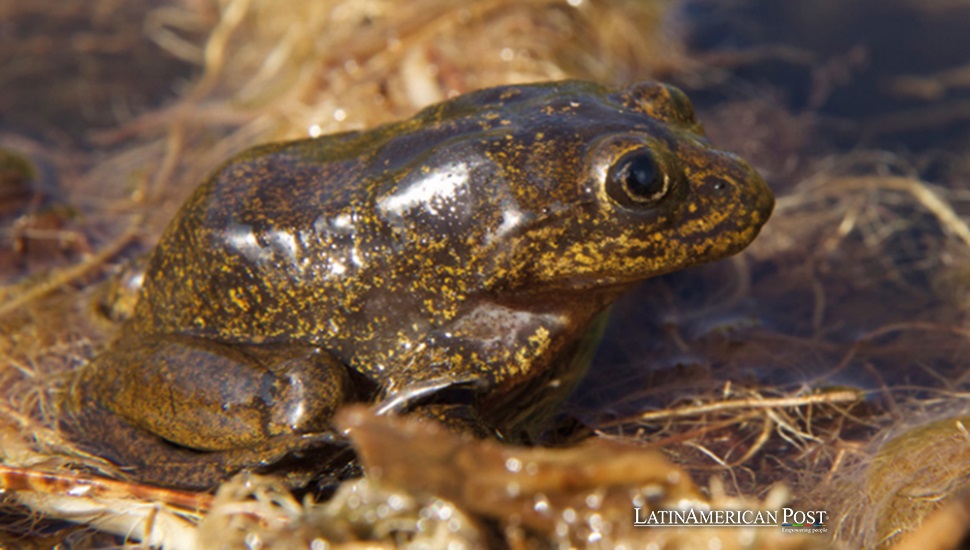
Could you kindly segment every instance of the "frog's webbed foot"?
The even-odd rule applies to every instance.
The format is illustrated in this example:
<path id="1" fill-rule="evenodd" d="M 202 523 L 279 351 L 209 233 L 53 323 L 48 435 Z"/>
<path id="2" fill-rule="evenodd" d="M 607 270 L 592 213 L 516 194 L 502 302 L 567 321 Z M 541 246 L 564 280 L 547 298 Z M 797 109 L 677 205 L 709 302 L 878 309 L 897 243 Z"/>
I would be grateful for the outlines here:
<path id="1" fill-rule="evenodd" d="M 493 438 L 512 441 L 522 444 L 563 445 L 577 442 L 590 436 L 593 431 L 577 417 L 559 415 L 537 432 L 527 432 L 508 434 L 482 416 L 480 412 L 480 398 L 488 389 L 487 383 L 480 379 L 446 380 L 432 379 L 409 386 L 397 392 L 393 392 L 377 404 L 375 410 L 376 414 L 412 414 L 437 421 L 454 431 L 468 433 L 480 438 Z"/>
<path id="2" fill-rule="evenodd" d="M 495 303 L 482 302 L 457 317 L 455 321 L 431 331 L 395 371 L 385 376 L 386 399 L 379 405 L 378 412 L 414 412 L 476 434 L 524 443 L 535 441 L 534 433 L 541 432 L 575 384 L 583 370 L 569 361 L 579 339 L 575 333 L 582 324 L 565 312 L 553 308 L 541 311 L 529 311 Z"/>
<path id="3" fill-rule="evenodd" d="M 486 389 L 486 385 L 482 380 L 471 378 L 465 379 L 439 378 L 426 380 L 411 384 L 398 391 L 391 392 L 375 406 L 375 413 L 379 415 L 390 414 L 404 414 L 433 402 L 445 402 L 463 404 L 471 404 L 475 398 L 475 394 Z"/>
<path id="4" fill-rule="evenodd" d="M 256 446 L 224 451 L 199 451 L 175 445 L 145 430 L 132 426 L 116 415 L 97 406 L 91 406 L 67 416 L 60 422 L 60 429 L 74 441 L 81 450 L 106 459 L 145 483 L 191 490 L 210 490 L 240 471 L 247 470 L 278 475 L 291 487 L 300 487 L 313 480 L 323 484 L 358 475 L 355 456 L 345 440 L 332 431 L 273 437 Z"/>
<path id="5" fill-rule="evenodd" d="M 457 379 L 429 379 L 409 385 L 398 391 L 390 393 L 376 405 L 375 411 L 378 415 L 391 414 L 413 414 L 434 420 L 457 432 L 471 433 L 477 437 L 496 437 L 494 429 L 487 425 L 478 412 L 477 403 L 478 396 L 487 389 L 487 385 L 483 380 L 475 378 Z"/>

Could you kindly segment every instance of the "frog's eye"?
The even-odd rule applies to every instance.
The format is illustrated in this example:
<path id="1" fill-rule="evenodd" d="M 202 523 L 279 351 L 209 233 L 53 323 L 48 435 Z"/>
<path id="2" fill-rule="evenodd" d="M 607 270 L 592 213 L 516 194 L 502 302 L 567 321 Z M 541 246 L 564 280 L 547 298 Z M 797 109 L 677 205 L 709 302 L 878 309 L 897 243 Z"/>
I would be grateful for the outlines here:
<path id="1" fill-rule="evenodd" d="M 610 167 L 607 175 L 606 188 L 607 192 L 612 199 L 623 206 L 634 207 L 652 206 L 665 196 L 669 188 L 669 179 L 658 162 L 653 153 L 648 150 L 637 150 L 624 155 Z"/>

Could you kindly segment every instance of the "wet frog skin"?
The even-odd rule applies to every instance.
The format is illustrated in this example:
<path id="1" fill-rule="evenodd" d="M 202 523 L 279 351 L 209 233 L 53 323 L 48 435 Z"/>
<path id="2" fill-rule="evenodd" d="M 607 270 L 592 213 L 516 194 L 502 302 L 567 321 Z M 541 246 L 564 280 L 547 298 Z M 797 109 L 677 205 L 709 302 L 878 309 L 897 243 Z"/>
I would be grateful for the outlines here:
<path id="1" fill-rule="evenodd" d="M 579 380 L 597 320 L 608 305 L 638 281 L 733 254 L 750 243 L 770 215 L 774 198 L 760 176 L 743 160 L 709 146 L 683 92 L 663 84 L 643 83 L 615 90 L 585 81 L 498 87 L 471 93 L 427 108 L 411 119 L 364 131 L 257 147 L 232 158 L 194 192 L 164 233 L 151 256 L 135 310 L 109 348 L 79 371 L 70 389 L 68 429 L 83 447 L 133 468 L 141 479 L 173 486 L 208 487 L 244 468 L 267 468 L 278 461 L 322 455 L 334 409 L 350 400 L 373 400 L 385 411 L 417 411 L 510 440 L 528 439 Z"/>

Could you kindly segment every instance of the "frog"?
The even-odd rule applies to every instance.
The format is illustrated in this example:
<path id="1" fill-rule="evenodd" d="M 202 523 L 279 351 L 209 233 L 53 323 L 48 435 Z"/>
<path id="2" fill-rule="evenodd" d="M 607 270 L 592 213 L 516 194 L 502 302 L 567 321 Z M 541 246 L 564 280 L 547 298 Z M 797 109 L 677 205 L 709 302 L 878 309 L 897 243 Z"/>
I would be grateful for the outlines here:
<path id="1" fill-rule="evenodd" d="M 582 378 L 609 306 L 640 281 L 735 254 L 752 242 L 772 212 L 774 196 L 760 174 L 742 158 L 711 146 L 686 94 L 672 85 L 650 81 L 615 88 L 582 80 L 499 86 L 471 92 L 425 108 L 411 118 L 368 129 L 256 146 L 226 161 L 193 192 L 164 231 L 147 262 L 135 306 L 108 347 L 77 371 L 67 392 L 67 430 L 81 448 L 128 468 L 142 481 L 181 488 L 211 488 L 241 470 L 278 473 L 294 486 L 348 462 L 332 419 L 342 404 L 371 402 L 380 414 L 409 414 L 436 419 L 474 434 L 514 442 L 533 441 Z"/>

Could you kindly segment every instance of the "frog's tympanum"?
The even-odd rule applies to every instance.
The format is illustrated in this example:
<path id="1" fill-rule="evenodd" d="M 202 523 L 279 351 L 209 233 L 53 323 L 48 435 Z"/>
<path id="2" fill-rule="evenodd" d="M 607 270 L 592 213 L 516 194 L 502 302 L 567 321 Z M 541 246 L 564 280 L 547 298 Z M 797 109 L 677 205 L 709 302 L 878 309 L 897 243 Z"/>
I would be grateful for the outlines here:
<path id="1" fill-rule="evenodd" d="M 257 147 L 232 158 L 191 195 L 152 252 L 135 310 L 108 349 L 79 371 L 70 391 L 68 429 L 84 448 L 126 465 L 144 480 L 183 487 L 208 487 L 244 468 L 272 470 L 275 465 L 317 460 L 333 442 L 330 421 L 337 406 L 356 399 L 376 402 L 382 411 L 421 413 L 507 440 L 529 440 L 581 377 L 601 312 L 621 294 L 641 280 L 736 253 L 753 240 L 771 213 L 774 198 L 762 179 L 745 161 L 709 146 L 683 92 L 663 84 L 643 83 L 616 90 L 576 81 L 494 88 L 475 92 L 426 108 L 412 119 L 362 131 Z"/>

